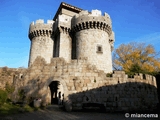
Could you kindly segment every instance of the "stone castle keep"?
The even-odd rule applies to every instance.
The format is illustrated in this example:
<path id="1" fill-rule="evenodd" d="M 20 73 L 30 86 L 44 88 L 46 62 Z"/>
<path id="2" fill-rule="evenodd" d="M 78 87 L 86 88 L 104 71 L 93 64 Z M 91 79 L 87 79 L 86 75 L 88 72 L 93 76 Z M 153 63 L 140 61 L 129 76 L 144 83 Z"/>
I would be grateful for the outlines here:
<path id="1" fill-rule="evenodd" d="M 31 40 L 31 44 L 29 62 L 29 68 L 14 76 L 13 81 L 13 85 L 15 85 L 17 90 L 22 89 L 25 91 L 26 99 L 33 98 L 41 98 L 43 107 L 51 103 L 64 105 L 67 111 L 77 109 L 81 109 L 88 105 L 97 105 L 104 106 L 107 111 L 119 111 L 142 110 L 153 110 L 156 106 L 158 102 L 156 80 L 153 76 L 141 74 L 137 74 L 130 78 L 126 75 L 124 71 L 112 71 L 112 58 L 111 53 L 113 49 L 114 41 L 114 32 L 112 31 L 111 18 L 107 13 L 102 14 L 100 10 L 93 10 L 89 12 L 65 3 L 61 3 L 60 7 L 52 20 L 48 20 L 46 23 L 41 19 L 31 23 L 29 30 L 29 39 Z"/>
<path id="2" fill-rule="evenodd" d="M 114 34 L 112 30 L 111 21 L 110 17 L 106 12 L 103 17 L 101 14 L 101 11 L 97 10 L 92 10 L 91 12 L 85 11 L 79 8 L 69 5 L 65 3 L 62 3 L 59 8 L 53 20 L 48 20 L 46 24 L 45 24 L 43 20 L 37 20 L 36 23 L 31 23 L 29 33 L 29 37 L 31 41 L 31 47 L 29 65 L 30 66 L 32 65 L 37 56 L 40 56 L 45 59 L 46 62 L 49 63 L 51 62 L 51 58 L 55 58 L 59 57 L 64 58 L 64 59 L 67 63 L 71 63 L 72 61 L 73 60 L 83 58 L 87 58 L 87 62 L 95 66 L 97 69 L 102 70 L 107 73 L 112 71 L 112 63 L 111 50 L 113 46 L 114 40 Z"/>

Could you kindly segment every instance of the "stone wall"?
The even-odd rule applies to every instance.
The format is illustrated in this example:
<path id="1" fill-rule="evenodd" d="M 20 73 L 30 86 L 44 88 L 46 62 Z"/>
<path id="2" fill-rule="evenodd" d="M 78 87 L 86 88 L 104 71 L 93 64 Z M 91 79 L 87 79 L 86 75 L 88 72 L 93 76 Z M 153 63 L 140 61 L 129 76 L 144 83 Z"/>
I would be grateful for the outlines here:
<path id="1" fill-rule="evenodd" d="M 61 29 L 60 32 L 60 37 L 59 42 L 60 40 L 59 56 L 60 57 L 64 58 L 66 62 L 71 62 L 71 49 L 72 47 L 71 46 L 72 42 L 71 44 L 72 40 L 70 36 L 69 32 L 67 28 L 66 29 L 64 28 L 60 28 L 62 27 L 58 28 Z"/>
<path id="2" fill-rule="evenodd" d="M 129 111 L 152 110 L 156 108 L 158 102 L 157 93 L 156 81 L 154 77 L 153 76 L 145 75 L 146 79 L 143 79 L 142 74 L 138 75 L 135 75 L 134 78 L 128 78 L 126 74 L 122 71 L 115 71 L 112 75 L 112 77 L 107 77 L 101 81 L 100 79 L 99 81 L 95 79 L 94 83 L 89 83 L 87 84 L 88 88 L 90 85 L 91 89 L 88 89 L 90 90 L 75 93 L 70 95 L 69 96 L 72 102 L 73 107 L 75 108 L 79 108 L 81 109 L 84 103 L 94 103 L 103 104 L 105 107 L 107 111 Z M 97 87 L 94 86 L 98 86 L 95 84 L 101 85 Z"/>
<path id="3" fill-rule="evenodd" d="M 81 109 L 84 103 L 94 103 L 103 104 L 108 111 L 120 110 L 118 111 L 133 110 L 151 110 L 155 108 L 158 101 L 157 93 L 157 89 L 155 77 L 148 75 L 144 75 L 140 74 L 135 75 L 134 78 L 130 78 L 122 71 L 115 71 L 111 74 L 107 74 L 100 70 L 99 70 L 93 65 L 88 64 L 86 58 L 76 60 L 72 60 L 71 63 L 67 63 L 63 58 L 52 58 L 51 63 L 47 65 L 44 59 L 39 57 L 27 71 L 27 73 L 24 77 L 22 81 L 24 82 L 22 87 L 25 91 L 27 97 L 41 97 L 44 105 L 45 105 L 51 102 L 51 96 L 49 86 L 52 81 L 59 81 L 63 90 L 64 100 L 66 104 L 69 100 L 73 109 Z"/>
<path id="4" fill-rule="evenodd" d="M 6 89 L 6 84 L 10 85 L 8 86 L 12 88 L 14 87 L 14 92 L 8 96 L 12 101 L 18 101 L 19 97 L 18 92 L 19 89 L 24 86 L 23 79 L 26 73 L 27 69 L 23 68 L 13 68 L 4 67 L 0 68 L 0 89 L 6 90 L 4 89 Z"/>
<path id="5" fill-rule="evenodd" d="M 7 68 L 8 67 L 3 67 L 1 68 L 0 69 L 0 89 L 3 89 L 4 91 L 6 84 L 7 83 L 12 84 L 13 82 L 13 80 L 14 72 Z"/>

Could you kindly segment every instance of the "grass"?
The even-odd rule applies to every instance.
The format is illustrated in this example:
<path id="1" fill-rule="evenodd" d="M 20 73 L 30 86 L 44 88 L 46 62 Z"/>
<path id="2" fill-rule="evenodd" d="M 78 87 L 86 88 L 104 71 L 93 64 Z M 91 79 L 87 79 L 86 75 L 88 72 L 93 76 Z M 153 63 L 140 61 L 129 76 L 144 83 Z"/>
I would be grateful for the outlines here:
<path id="1" fill-rule="evenodd" d="M 5 104 L 1 105 L 0 110 L 0 115 L 3 116 L 13 114 L 18 113 L 19 107 L 11 104 L 9 103 L 3 103 Z"/>
<path id="2" fill-rule="evenodd" d="M 30 105 L 26 105 L 23 107 L 26 112 L 32 112 L 36 110 L 37 109 L 29 106 Z"/>
<path id="3" fill-rule="evenodd" d="M 22 107 L 19 105 L 14 105 L 11 103 L 4 103 L 4 104 L 0 106 L 0 116 L 5 116 L 9 115 L 14 114 L 25 112 L 31 112 L 37 110 L 38 110 L 38 109 L 30 107 L 29 105 L 26 105 Z"/>

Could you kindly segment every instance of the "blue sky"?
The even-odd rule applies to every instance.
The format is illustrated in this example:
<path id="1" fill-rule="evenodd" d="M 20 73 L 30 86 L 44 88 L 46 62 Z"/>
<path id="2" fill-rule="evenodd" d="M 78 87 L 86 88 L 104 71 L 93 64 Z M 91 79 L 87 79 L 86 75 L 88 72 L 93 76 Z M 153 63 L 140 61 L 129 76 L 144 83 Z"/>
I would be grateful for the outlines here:
<path id="1" fill-rule="evenodd" d="M 115 48 L 117 48 L 120 44 L 125 43 L 134 42 L 132 41 L 139 42 L 144 42 L 148 44 L 152 44 L 156 49 L 158 51 L 160 51 L 160 13 L 160 0 L 63 0 L 65 1 L 59 0 L 0 0 L 0 67 L 7 66 L 13 68 L 24 67 L 28 67 L 28 63 L 30 47 L 30 41 L 28 37 L 29 24 L 34 21 L 38 19 L 43 19 L 46 21 L 53 18 L 61 2 L 65 2 L 83 9 L 90 11 L 93 9 L 97 9 L 102 11 L 102 13 L 107 12 L 110 16 L 112 20 L 112 27 L 115 34 Z"/>

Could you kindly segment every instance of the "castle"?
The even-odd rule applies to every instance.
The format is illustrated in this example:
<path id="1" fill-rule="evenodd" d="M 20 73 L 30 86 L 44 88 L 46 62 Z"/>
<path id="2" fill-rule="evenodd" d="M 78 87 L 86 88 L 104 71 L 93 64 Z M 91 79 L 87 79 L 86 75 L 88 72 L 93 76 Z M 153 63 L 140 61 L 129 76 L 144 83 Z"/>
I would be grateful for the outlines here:
<path id="1" fill-rule="evenodd" d="M 47 63 L 50 63 L 52 58 L 62 57 L 68 63 L 70 63 L 72 59 L 73 60 L 81 58 L 87 58 L 87 62 L 91 64 L 96 66 L 97 69 L 105 71 L 107 73 L 112 72 L 112 62 L 111 51 L 113 47 L 114 39 L 114 34 L 112 30 L 111 20 L 109 15 L 106 12 L 103 17 L 101 11 L 97 10 L 92 10 L 91 12 L 85 11 L 79 8 L 70 5 L 62 2 L 53 20 L 48 20 L 46 25 L 43 20 L 37 20 L 35 24 L 34 23 L 34 22 L 31 23 L 29 33 L 29 37 L 31 41 L 31 48 L 30 53 L 29 66 L 31 66 L 38 55 L 39 56 L 43 57 Z"/>
<path id="2" fill-rule="evenodd" d="M 70 111 L 73 109 L 81 109 L 88 105 L 98 105 L 108 111 L 122 111 L 145 110 L 154 110 L 158 102 L 156 80 L 154 76 L 142 74 L 137 74 L 130 78 L 126 75 L 124 71 L 112 71 L 112 60 L 111 53 L 113 49 L 114 41 L 114 33 L 112 30 L 111 20 L 110 16 L 106 13 L 102 15 L 101 11 L 97 10 L 93 10 L 89 12 L 63 2 L 62 2 L 53 19 L 54 20 L 48 20 L 46 24 L 42 19 L 36 21 L 36 23 L 32 22 L 29 29 L 29 39 L 31 40 L 31 44 L 29 62 L 29 68 L 19 74 L 16 74 L 13 79 L 13 84 L 16 88 L 15 94 L 19 89 L 23 89 L 25 91 L 26 99 L 33 98 L 41 98 L 42 102 L 41 105 L 45 106 L 51 103 L 64 105 L 66 110 Z"/>

